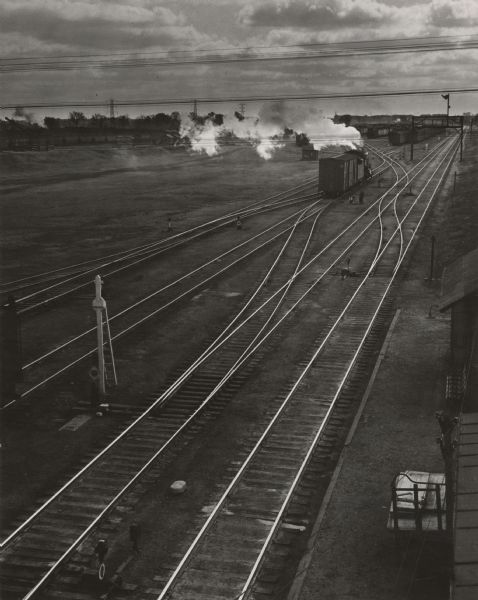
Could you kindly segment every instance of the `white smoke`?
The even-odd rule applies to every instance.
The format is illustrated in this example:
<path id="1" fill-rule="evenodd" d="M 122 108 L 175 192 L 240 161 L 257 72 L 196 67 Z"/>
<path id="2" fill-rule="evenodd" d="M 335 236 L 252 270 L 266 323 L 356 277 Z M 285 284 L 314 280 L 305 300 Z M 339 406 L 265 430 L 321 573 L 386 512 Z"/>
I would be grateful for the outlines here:
<path id="1" fill-rule="evenodd" d="M 280 126 L 282 130 L 286 127 L 294 130 L 297 134 L 306 134 L 317 151 L 329 145 L 339 145 L 353 148 L 362 144 L 360 132 L 353 127 L 348 127 L 343 124 L 336 124 L 330 117 L 324 117 L 322 110 L 315 106 L 309 104 L 278 101 L 263 106 L 259 114 L 261 120 Z"/>
<path id="2" fill-rule="evenodd" d="M 209 156 L 213 156 L 219 152 L 219 144 L 217 139 L 218 133 L 218 128 L 209 120 L 204 123 L 204 125 L 197 123 L 188 116 L 181 116 L 180 138 L 188 136 L 192 149 L 197 152 L 204 152 Z"/>
<path id="3" fill-rule="evenodd" d="M 280 140 L 284 132 L 284 128 L 272 123 L 263 122 L 260 117 L 251 119 L 250 117 L 240 121 L 235 117 L 225 117 L 224 120 L 223 130 L 232 133 L 238 138 L 248 141 L 256 150 L 263 159 L 268 160 L 272 158 L 273 152 L 285 145 Z"/>
<path id="4" fill-rule="evenodd" d="M 279 101 L 264 104 L 261 109 L 257 118 L 246 118 L 240 121 L 234 116 L 224 116 L 224 124 L 218 127 L 208 120 L 203 125 L 194 121 L 189 116 L 181 115 L 181 122 L 180 137 L 186 136 L 190 139 L 192 150 L 199 152 L 205 152 L 211 157 L 220 151 L 220 137 L 232 133 L 235 137 L 249 142 L 263 159 L 267 160 L 271 159 L 275 151 L 284 146 L 282 139 L 286 128 L 290 129 L 299 134 L 305 134 L 317 150 L 328 146 L 339 145 L 353 148 L 362 144 L 360 133 L 353 127 L 347 127 L 343 124 L 335 124 L 329 117 L 324 117 L 322 111 L 314 106 Z"/>

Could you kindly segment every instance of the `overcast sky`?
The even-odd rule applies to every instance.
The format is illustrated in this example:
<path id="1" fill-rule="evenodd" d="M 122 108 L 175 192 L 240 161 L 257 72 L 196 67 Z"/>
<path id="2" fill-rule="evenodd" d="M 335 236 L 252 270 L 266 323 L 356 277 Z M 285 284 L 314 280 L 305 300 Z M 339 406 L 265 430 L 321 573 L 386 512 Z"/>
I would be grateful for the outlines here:
<path id="1" fill-rule="evenodd" d="M 430 36 L 478 35 L 478 0 L 97 0 L 0 0 L 0 42 L 2 58 L 103 54 L 103 60 L 116 53 L 148 53 L 179 50 L 193 51 L 312 43 L 337 42 Z M 478 50 L 454 50 L 442 52 L 306 60 L 151 67 L 5 73 L 1 73 L 0 104 L 25 104 L 39 102 L 86 101 L 105 101 L 105 108 L 93 110 L 107 114 L 106 105 L 109 98 L 129 100 L 144 98 L 244 97 L 331 92 L 337 93 L 441 87 L 444 92 L 451 88 L 478 86 Z M 444 112 L 445 102 L 437 96 L 315 101 L 314 105 L 326 113 Z M 451 114 L 460 114 L 464 111 L 478 112 L 478 94 L 454 94 L 451 100 Z M 128 108 L 121 111 L 132 116 L 167 110 L 172 107 Z M 199 105 L 199 112 L 237 110 L 238 106 Z M 38 120 L 53 110 L 33 110 Z M 245 111 L 254 112 L 257 108 L 249 102 Z"/>

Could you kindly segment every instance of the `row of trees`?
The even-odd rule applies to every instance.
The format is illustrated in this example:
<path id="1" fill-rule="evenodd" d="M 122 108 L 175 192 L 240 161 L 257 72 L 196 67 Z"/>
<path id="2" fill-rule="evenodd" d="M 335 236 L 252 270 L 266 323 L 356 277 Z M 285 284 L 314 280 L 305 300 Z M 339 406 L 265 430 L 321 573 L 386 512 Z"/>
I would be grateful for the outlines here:
<path id="1" fill-rule="evenodd" d="M 89 127 L 100 128 L 114 127 L 125 128 L 129 127 L 170 129 L 178 131 L 180 126 L 180 113 L 174 112 L 170 115 L 163 113 L 159 113 L 152 115 L 141 116 L 137 118 L 131 118 L 127 115 L 120 115 L 113 118 L 97 113 L 88 118 L 82 111 L 71 111 L 67 120 L 46 116 L 43 121 L 44 126 L 50 130 L 57 129 L 69 124 L 75 127 Z"/>
<path id="2" fill-rule="evenodd" d="M 159 113 L 151 115 L 145 115 L 135 118 L 131 118 L 127 115 L 120 115 L 113 118 L 97 113 L 88 118 L 82 111 L 71 111 L 68 120 L 73 127 L 88 127 L 103 128 L 115 126 L 120 127 L 159 128 L 179 131 L 181 120 L 180 112 L 172 112 L 170 115 L 165 113 Z M 190 113 L 191 120 L 200 125 L 205 125 L 207 121 L 212 123 L 216 126 L 221 126 L 224 122 L 224 115 L 213 112 L 210 112 L 206 115 L 198 115 L 194 113 Z M 64 126 L 65 120 L 48 116 L 43 119 L 44 126 L 50 129 L 56 129 Z"/>

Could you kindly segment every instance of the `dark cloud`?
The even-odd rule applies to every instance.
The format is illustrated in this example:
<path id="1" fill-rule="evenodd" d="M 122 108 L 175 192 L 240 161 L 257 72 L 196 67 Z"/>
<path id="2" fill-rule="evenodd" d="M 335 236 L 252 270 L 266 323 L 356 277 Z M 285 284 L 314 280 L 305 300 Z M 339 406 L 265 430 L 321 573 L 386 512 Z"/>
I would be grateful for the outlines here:
<path id="1" fill-rule="evenodd" d="M 365 2 L 361 4 L 347 0 L 329 0 L 321 1 L 303 0 L 295 1 L 283 0 L 279 2 L 270 1 L 256 5 L 248 5 L 240 11 L 239 18 L 242 23 L 249 26 L 284 27 L 316 28 L 324 30 L 342 27 L 358 27 L 376 24 L 390 17 L 390 9 L 384 5 L 377 2 Z"/>
<path id="2" fill-rule="evenodd" d="M 2 33 L 16 33 L 52 44 L 62 44 L 80 48 L 117 50 L 122 49 L 141 49 L 164 45 L 173 45 L 178 42 L 183 46 L 188 42 L 199 40 L 202 36 L 191 26 L 184 26 L 179 19 L 173 20 L 170 13 L 165 14 L 139 15 L 134 19 L 129 21 L 124 18 L 115 19 L 114 9 L 110 18 L 100 15 L 81 14 L 70 18 L 48 7 L 29 7 L 25 6 L 8 10 L 0 6 L 0 20 Z"/>

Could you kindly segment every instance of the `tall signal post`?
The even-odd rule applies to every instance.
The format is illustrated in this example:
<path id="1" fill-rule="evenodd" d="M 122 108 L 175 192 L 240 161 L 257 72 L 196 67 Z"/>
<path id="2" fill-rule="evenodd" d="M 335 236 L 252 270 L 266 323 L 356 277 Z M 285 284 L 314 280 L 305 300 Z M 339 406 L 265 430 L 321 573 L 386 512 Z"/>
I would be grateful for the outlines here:
<path id="1" fill-rule="evenodd" d="M 103 326 L 103 316 L 106 310 L 106 303 L 102 295 L 102 281 L 100 275 L 96 275 L 94 282 L 95 284 L 95 297 L 92 304 L 94 310 L 96 314 L 97 322 L 97 351 L 98 361 L 99 383 L 99 391 L 103 397 L 105 394 L 105 370 L 104 349 Z"/>
<path id="2" fill-rule="evenodd" d="M 410 161 L 413 161 L 414 155 L 414 144 L 415 128 L 415 124 L 414 115 L 412 115 L 411 127 L 410 140 Z"/>
<path id="3" fill-rule="evenodd" d="M 442 94 L 442 98 L 447 101 L 447 115 L 446 113 L 447 118 L 446 123 L 448 127 L 449 118 L 450 102 L 450 93 L 447 94 Z"/>

